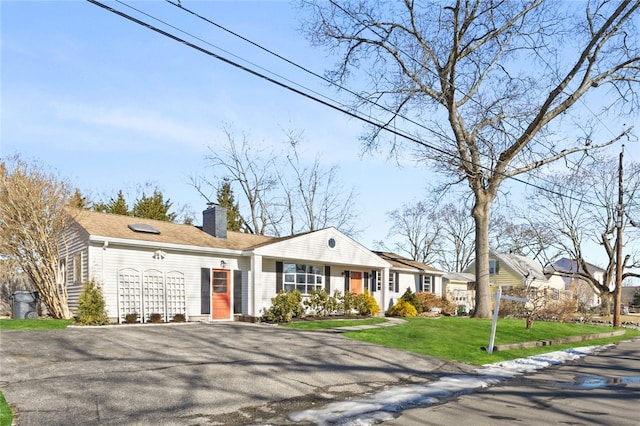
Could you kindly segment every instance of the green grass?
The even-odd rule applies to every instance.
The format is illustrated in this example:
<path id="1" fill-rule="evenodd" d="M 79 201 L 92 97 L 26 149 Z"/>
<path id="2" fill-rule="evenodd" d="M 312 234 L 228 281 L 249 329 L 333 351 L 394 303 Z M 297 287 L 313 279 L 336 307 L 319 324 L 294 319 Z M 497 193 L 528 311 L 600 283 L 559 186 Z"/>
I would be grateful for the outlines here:
<path id="1" fill-rule="evenodd" d="M 575 347 L 607 344 L 640 336 L 640 331 L 627 329 L 625 335 L 616 337 L 525 349 L 517 349 L 505 351 L 494 351 L 492 355 L 481 349 L 489 344 L 492 320 L 454 317 L 443 317 L 438 319 L 418 318 L 408 318 L 406 323 L 390 327 L 348 332 L 344 334 L 350 338 L 417 353 L 477 365 L 508 360 Z M 502 319 L 498 321 L 495 345 L 541 340 L 546 340 L 563 337 L 592 334 L 613 331 L 612 327 L 592 325 L 543 322 L 535 322 L 531 330 L 526 330 L 524 320 L 513 320 Z"/>
<path id="2" fill-rule="evenodd" d="M 0 394 L 0 426 L 10 426 L 13 421 L 13 414 L 1 391 Z"/>
<path id="3" fill-rule="evenodd" d="M 340 327 L 345 327 L 363 325 L 377 324 L 389 321 L 384 318 L 379 318 L 356 319 L 323 320 L 297 321 L 280 325 L 287 328 L 292 328 L 304 330 L 313 330 L 326 329 Z"/>
<path id="4" fill-rule="evenodd" d="M 0 319 L 0 330 L 44 330 L 63 329 L 74 322 L 71 320 L 42 319 Z"/>

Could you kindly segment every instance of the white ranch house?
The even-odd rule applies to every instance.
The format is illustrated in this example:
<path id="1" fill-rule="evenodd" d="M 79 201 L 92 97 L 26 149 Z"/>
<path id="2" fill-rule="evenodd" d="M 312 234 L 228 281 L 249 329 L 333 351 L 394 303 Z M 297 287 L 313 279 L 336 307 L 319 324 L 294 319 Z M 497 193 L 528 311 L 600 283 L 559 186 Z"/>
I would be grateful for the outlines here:
<path id="1" fill-rule="evenodd" d="M 68 249 L 63 255 L 63 274 L 58 280 L 68 286 L 70 308 L 75 312 L 83 282 L 93 279 L 103 288 L 109 320 L 121 323 L 128 313 L 137 313 L 142 322 L 147 322 L 151 313 L 158 313 L 168 322 L 177 314 L 184 314 L 188 321 L 230 320 L 237 319 L 253 320 L 261 317 L 271 305 L 271 299 L 281 290 L 291 291 L 295 288 L 307 295 L 312 288 L 323 287 L 330 293 L 347 290 L 357 293 L 367 290 L 377 299 L 383 313 L 409 288 L 413 291 L 429 291 L 441 297 L 443 272 L 390 253 L 372 252 L 333 227 L 283 238 L 279 238 L 226 231 L 226 210 L 217 205 L 203 211 L 203 227 L 87 211 L 77 212 L 74 229 L 68 240 Z"/>

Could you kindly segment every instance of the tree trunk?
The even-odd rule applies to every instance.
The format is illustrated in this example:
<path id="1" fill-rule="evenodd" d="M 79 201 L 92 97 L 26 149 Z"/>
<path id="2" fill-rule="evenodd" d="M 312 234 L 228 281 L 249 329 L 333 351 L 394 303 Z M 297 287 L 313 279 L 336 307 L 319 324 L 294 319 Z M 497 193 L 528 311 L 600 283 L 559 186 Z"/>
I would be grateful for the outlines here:
<path id="1" fill-rule="evenodd" d="M 489 211 L 491 202 L 489 198 L 480 194 L 476 194 L 476 201 L 471 213 L 475 222 L 475 241 L 476 261 L 475 266 L 476 284 L 475 282 L 476 296 L 475 310 L 473 316 L 477 318 L 491 318 L 491 298 L 489 268 Z"/>

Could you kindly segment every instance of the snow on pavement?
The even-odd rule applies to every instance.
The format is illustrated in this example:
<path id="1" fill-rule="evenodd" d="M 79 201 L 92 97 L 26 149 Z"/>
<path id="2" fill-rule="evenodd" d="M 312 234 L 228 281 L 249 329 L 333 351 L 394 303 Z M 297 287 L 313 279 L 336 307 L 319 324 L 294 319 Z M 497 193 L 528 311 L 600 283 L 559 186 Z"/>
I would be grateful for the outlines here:
<path id="1" fill-rule="evenodd" d="M 404 409 L 415 407 L 423 407 L 436 404 L 445 399 L 471 392 L 475 389 L 488 387 L 515 376 L 534 372 L 546 367 L 559 364 L 607 349 L 613 345 L 589 346 L 559 351 L 513 360 L 484 365 L 476 370 L 477 375 L 455 375 L 443 377 L 437 381 L 426 384 L 397 386 L 360 398 L 330 403 L 324 407 L 291 413 L 288 417 L 294 421 L 304 421 L 314 423 L 319 426 L 331 425 L 342 426 L 366 426 L 394 419 Z"/>

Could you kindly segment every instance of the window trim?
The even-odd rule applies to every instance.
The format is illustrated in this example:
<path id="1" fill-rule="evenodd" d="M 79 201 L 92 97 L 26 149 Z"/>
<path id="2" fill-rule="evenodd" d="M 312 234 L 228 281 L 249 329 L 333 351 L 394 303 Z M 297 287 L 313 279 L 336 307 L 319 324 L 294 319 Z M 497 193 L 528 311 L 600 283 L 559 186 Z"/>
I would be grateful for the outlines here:
<path id="1" fill-rule="evenodd" d="M 324 267 L 316 264 L 306 263 L 293 263 L 283 262 L 280 276 L 282 280 L 282 287 L 284 291 L 289 292 L 297 289 L 301 294 L 306 295 L 310 294 L 311 290 L 324 288 L 325 284 L 325 271 Z"/>

